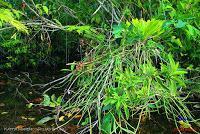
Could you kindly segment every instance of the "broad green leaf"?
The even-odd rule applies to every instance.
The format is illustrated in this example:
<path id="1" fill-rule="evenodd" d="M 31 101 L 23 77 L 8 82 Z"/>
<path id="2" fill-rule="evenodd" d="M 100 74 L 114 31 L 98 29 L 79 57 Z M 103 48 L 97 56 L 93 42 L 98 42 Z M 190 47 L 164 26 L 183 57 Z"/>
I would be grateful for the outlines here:
<path id="1" fill-rule="evenodd" d="M 43 95 L 44 99 L 42 103 L 44 106 L 49 106 L 50 104 L 50 97 L 46 94 Z"/>
<path id="2" fill-rule="evenodd" d="M 112 105 L 105 105 L 102 109 L 102 111 L 110 110 L 112 107 Z"/>
<path id="3" fill-rule="evenodd" d="M 56 98 L 54 93 L 51 97 L 51 100 L 54 102 L 56 102 Z"/>
<path id="4" fill-rule="evenodd" d="M 61 105 L 62 100 L 62 96 L 60 96 L 58 97 L 56 103 L 57 101 L 57 105 Z"/>
<path id="5" fill-rule="evenodd" d="M 124 30 L 123 25 L 121 22 L 119 25 L 114 25 L 113 28 L 113 34 L 115 39 L 122 37 L 121 35 L 123 31 Z"/>
<path id="6" fill-rule="evenodd" d="M 199 30 L 193 26 L 188 24 L 187 26 L 186 24 L 187 29 L 185 30 L 188 38 L 193 38 L 194 39 L 200 35 L 200 30 Z"/>
<path id="7" fill-rule="evenodd" d="M 54 118 L 48 116 L 43 118 L 37 122 L 37 125 L 42 125 L 47 122 L 54 119 Z"/>
<path id="8" fill-rule="evenodd" d="M 112 114 L 108 113 L 103 117 L 102 126 L 102 130 L 108 134 L 112 133 L 111 132 L 113 120 L 113 118 Z"/>

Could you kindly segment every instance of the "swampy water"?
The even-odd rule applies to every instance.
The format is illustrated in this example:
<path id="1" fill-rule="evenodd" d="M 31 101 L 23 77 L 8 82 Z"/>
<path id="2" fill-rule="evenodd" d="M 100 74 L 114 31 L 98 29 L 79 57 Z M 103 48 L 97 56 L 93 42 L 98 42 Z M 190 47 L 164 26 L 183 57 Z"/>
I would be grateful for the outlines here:
<path id="1" fill-rule="evenodd" d="M 59 77 L 58 75 L 53 76 L 49 76 L 48 73 L 42 73 L 12 72 L 6 73 L 8 74 L 2 73 L 0 75 L 0 134 L 39 134 L 51 134 L 56 133 L 54 134 L 64 133 L 61 131 L 51 131 L 56 127 L 54 122 L 50 122 L 42 126 L 37 126 L 36 122 L 48 114 L 43 109 L 39 107 L 35 107 L 29 108 L 27 106 L 28 101 L 34 103 L 40 103 L 42 100 L 42 89 L 39 88 L 39 86 L 31 87 L 29 83 L 34 84 L 38 83 L 39 84 L 43 83 L 48 82 Z M 141 126 L 138 132 L 140 134 L 169 134 L 173 133 L 175 126 L 173 122 L 168 122 L 166 118 L 165 119 L 163 115 L 153 114 L 150 120 L 141 120 Z M 78 127 L 70 124 L 65 127 L 66 131 L 67 129 L 71 134 L 75 134 Z M 133 120 L 129 123 L 137 122 L 137 120 Z M 95 130 L 94 133 L 98 133 Z"/>

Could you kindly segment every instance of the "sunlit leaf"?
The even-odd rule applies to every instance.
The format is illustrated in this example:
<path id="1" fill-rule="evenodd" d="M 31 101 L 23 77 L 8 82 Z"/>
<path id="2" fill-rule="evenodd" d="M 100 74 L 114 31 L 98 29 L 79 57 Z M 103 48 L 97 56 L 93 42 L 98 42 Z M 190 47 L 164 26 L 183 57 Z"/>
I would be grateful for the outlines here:
<path id="1" fill-rule="evenodd" d="M 61 116 L 60 118 L 59 116 L 59 121 L 64 121 L 64 117 L 66 116 Z"/>
<path id="2" fill-rule="evenodd" d="M 27 103 L 27 107 L 30 108 L 34 105 L 33 103 L 29 103 L 28 105 Z"/>
<path id="3" fill-rule="evenodd" d="M 49 10 L 47 6 L 42 6 L 42 7 L 44 11 L 47 15 L 49 14 Z"/>

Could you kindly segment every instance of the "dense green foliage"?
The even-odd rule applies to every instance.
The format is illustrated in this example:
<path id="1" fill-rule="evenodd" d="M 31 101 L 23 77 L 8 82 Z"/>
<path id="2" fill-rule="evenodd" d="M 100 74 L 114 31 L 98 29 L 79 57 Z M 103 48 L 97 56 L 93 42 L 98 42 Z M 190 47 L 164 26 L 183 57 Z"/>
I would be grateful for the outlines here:
<path id="1" fill-rule="evenodd" d="M 142 0 L 78 0 L 57 0 L 55 3 L 53 0 L 22 2 L 17 1 L 8 3 L 0 0 L 1 5 L 0 8 L 0 39 L 1 63 L 0 68 L 5 69 L 17 67 L 31 67 L 36 69 L 40 64 L 44 65 L 55 66 L 61 64 L 64 72 L 68 74 L 57 81 L 53 81 L 49 87 L 44 91 L 44 101 L 40 104 L 52 109 L 52 115 L 44 118 L 37 123 L 42 124 L 55 118 L 58 129 L 72 121 L 77 124 L 89 129 L 82 130 L 92 132 L 92 128 L 98 125 L 98 131 L 104 133 L 137 133 L 142 116 L 150 116 L 154 112 L 166 115 L 167 119 L 174 121 L 177 127 L 177 117 L 191 118 L 193 123 L 197 123 L 196 119 L 191 113 L 185 102 L 190 95 L 194 93 L 199 94 L 200 48 L 200 11 L 199 7 L 200 3 L 198 0 L 150 0 L 146 1 Z M 54 94 L 50 95 L 54 89 L 59 89 L 63 90 L 63 94 L 56 98 Z M 136 117 L 140 118 L 136 124 L 130 124 L 129 121 Z M 81 120 L 76 121 L 76 116 L 82 114 Z M 191 127 L 188 121 L 183 122 Z M 61 122 L 65 119 L 65 123 Z M 66 61 L 68 62 L 65 68 Z"/>

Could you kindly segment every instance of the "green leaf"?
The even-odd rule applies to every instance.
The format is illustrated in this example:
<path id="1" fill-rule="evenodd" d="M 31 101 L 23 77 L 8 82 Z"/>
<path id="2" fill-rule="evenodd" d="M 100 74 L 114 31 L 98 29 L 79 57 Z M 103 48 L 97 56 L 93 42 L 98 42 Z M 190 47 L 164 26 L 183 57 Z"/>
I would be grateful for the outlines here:
<path id="1" fill-rule="evenodd" d="M 47 6 L 42 6 L 42 7 L 44 11 L 48 16 L 49 12 L 49 11 Z"/>
<path id="2" fill-rule="evenodd" d="M 58 97 L 56 103 L 57 101 L 57 105 L 61 105 L 62 100 L 62 96 L 60 96 Z"/>
<path id="3" fill-rule="evenodd" d="M 112 133 L 111 132 L 113 120 L 114 120 L 113 117 L 111 113 L 107 113 L 103 118 L 102 126 L 102 130 L 108 134 Z"/>
<path id="4" fill-rule="evenodd" d="M 52 102 L 50 102 L 49 106 L 54 108 L 55 106 L 56 108 L 56 103 Z"/>
<path id="5" fill-rule="evenodd" d="M 177 71 L 173 72 L 173 75 L 180 75 L 187 74 L 187 72 L 183 70 L 181 71 Z"/>
<path id="6" fill-rule="evenodd" d="M 84 126 L 88 124 L 89 122 L 89 118 L 87 117 L 84 122 L 81 123 L 82 126 Z"/>
<path id="7" fill-rule="evenodd" d="M 36 4 L 36 8 L 39 9 L 41 9 L 39 8 L 43 5 L 41 4 Z"/>
<path id="8" fill-rule="evenodd" d="M 69 67 L 72 67 L 70 68 L 72 72 L 75 68 L 75 64 L 73 64 Z"/>
<path id="9" fill-rule="evenodd" d="M 43 95 L 44 99 L 42 103 L 44 106 L 49 106 L 50 104 L 50 97 L 46 94 Z"/>
<path id="10" fill-rule="evenodd" d="M 122 102 L 118 101 L 117 100 L 116 107 L 117 112 L 119 112 L 121 107 L 121 103 Z"/>
<path id="11" fill-rule="evenodd" d="M 188 24 L 187 26 L 186 24 L 187 29 L 185 30 L 188 38 L 193 38 L 194 39 L 200 35 L 200 30 L 199 30 L 193 26 Z"/>
<path id="12" fill-rule="evenodd" d="M 128 120 L 130 115 L 129 110 L 127 106 L 128 105 L 124 105 L 124 110 L 127 121 Z"/>
<path id="13" fill-rule="evenodd" d="M 28 28 L 23 24 L 19 21 L 14 18 L 16 17 L 11 10 L 7 9 L 1 9 L 0 7 L 0 20 L 2 23 L 5 22 L 10 24 L 14 27 L 19 31 L 21 31 L 28 34 Z"/>
<path id="14" fill-rule="evenodd" d="M 110 110 L 112 107 L 112 105 L 107 105 L 103 107 L 102 110 L 103 111 Z"/>
<path id="15" fill-rule="evenodd" d="M 175 24 L 175 28 L 181 28 L 185 27 L 187 23 L 182 21 L 183 20 L 177 20 L 179 21 Z"/>
<path id="16" fill-rule="evenodd" d="M 45 117 L 40 120 L 35 124 L 39 125 L 42 125 L 47 122 L 54 119 L 54 118 L 48 116 L 46 117 Z"/>
<path id="17" fill-rule="evenodd" d="M 29 103 L 28 105 L 27 103 L 27 107 L 30 108 L 34 105 L 33 103 Z"/>
<path id="18" fill-rule="evenodd" d="M 2 1 L 4 0 L 0 0 L 0 5 L 3 6 L 7 7 L 11 9 L 12 8 L 12 4 L 9 4 L 12 2 L 8 3 L 10 2 L 3 2 L 6 0 Z"/>
<path id="19" fill-rule="evenodd" d="M 183 47 L 182 43 L 178 37 L 177 40 L 175 36 L 172 36 L 171 39 L 171 41 L 178 45 L 179 47 Z"/>
<path id="20" fill-rule="evenodd" d="M 51 100 L 54 102 L 56 102 L 56 98 L 54 93 L 51 97 Z"/>
<path id="21" fill-rule="evenodd" d="M 122 37 L 121 34 L 123 30 L 124 30 L 123 25 L 121 22 L 119 25 L 114 25 L 113 28 L 113 34 L 115 39 Z"/>

